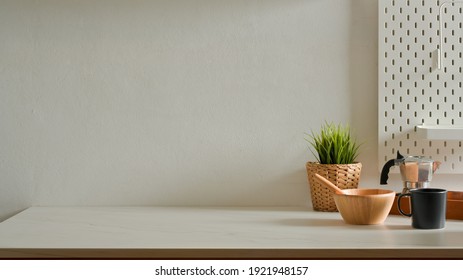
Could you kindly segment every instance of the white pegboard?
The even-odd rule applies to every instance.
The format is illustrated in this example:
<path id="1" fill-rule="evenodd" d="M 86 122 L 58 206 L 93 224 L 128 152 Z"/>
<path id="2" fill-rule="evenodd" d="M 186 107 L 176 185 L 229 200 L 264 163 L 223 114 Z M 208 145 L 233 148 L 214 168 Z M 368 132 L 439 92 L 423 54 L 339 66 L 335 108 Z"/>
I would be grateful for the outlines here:
<path id="1" fill-rule="evenodd" d="M 463 1 L 415 0 L 379 0 L 379 96 L 378 100 L 379 128 L 379 162 L 380 168 L 388 159 L 395 158 L 397 150 L 406 155 L 423 155 L 442 162 L 439 173 L 463 174 L 463 168 L 463 140 L 430 140 L 419 138 L 416 127 L 421 124 L 444 126 L 462 126 L 463 98 Z M 438 70 L 438 60 L 442 67 Z M 442 49 L 441 54 L 437 49 Z"/>

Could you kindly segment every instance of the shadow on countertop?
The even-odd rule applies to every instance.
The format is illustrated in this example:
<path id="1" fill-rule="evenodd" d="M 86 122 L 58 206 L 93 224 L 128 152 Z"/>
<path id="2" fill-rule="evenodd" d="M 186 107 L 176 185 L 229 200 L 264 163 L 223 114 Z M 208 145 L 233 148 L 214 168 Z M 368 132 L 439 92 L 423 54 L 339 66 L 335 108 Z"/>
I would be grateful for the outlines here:
<path id="1" fill-rule="evenodd" d="M 353 225 L 347 224 L 341 219 L 308 219 L 281 219 L 277 221 L 277 223 L 285 226 L 300 227 L 341 227 L 346 229 L 350 228 L 353 229 L 357 229 L 361 228 L 363 230 L 414 230 L 410 225 L 399 225 L 401 224 L 393 225 L 389 224 L 367 225 Z"/>

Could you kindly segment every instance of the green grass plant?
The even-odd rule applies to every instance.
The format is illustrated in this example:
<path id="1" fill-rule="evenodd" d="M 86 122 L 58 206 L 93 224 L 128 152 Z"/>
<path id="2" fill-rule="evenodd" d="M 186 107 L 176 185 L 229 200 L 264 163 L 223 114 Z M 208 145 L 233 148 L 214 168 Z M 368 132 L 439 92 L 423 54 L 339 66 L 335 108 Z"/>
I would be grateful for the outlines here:
<path id="1" fill-rule="evenodd" d="M 354 163 L 359 153 L 360 144 L 351 136 L 351 130 L 349 125 L 336 124 L 330 123 L 325 123 L 317 134 L 311 130 L 311 132 L 306 139 L 309 143 L 311 147 L 311 151 L 320 164 L 349 164 Z"/>

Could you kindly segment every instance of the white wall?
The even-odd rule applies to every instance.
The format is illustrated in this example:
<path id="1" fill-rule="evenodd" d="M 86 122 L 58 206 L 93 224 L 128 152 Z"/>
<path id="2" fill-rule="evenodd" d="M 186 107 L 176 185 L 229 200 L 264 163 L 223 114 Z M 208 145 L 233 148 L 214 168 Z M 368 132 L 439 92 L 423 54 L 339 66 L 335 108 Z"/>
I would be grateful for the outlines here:
<path id="1" fill-rule="evenodd" d="M 4 219 L 31 205 L 308 205 L 310 201 L 304 165 L 307 160 L 314 160 L 304 139 L 304 132 L 318 128 L 325 121 L 350 122 L 358 139 L 364 143 L 360 159 L 364 165 L 361 185 L 372 185 L 378 182 L 377 143 L 377 2 L 373 0 L 104 0 L 41 0 L 0 0 L 0 218 Z"/>

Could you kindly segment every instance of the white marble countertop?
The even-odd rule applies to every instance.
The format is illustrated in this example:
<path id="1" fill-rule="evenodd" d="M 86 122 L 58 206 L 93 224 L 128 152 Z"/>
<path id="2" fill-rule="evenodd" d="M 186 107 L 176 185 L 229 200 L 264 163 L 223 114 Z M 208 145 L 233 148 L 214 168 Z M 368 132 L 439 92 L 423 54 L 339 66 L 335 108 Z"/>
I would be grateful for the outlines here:
<path id="1" fill-rule="evenodd" d="M 322 257 L 350 256 L 349 254 L 358 253 L 357 257 L 373 256 L 380 257 L 419 257 L 423 251 L 431 258 L 440 257 L 463 258 L 463 221 L 447 220 L 445 229 L 435 230 L 421 230 L 413 229 L 409 218 L 398 216 L 389 216 L 384 224 L 364 226 L 348 225 L 344 223 L 339 213 L 315 212 L 308 208 L 294 207 L 31 207 L 0 224 L 0 257 L 6 258 L 39 257 L 80 257 L 75 252 L 86 253 L 80 256 L 111 257 L 108 252 L 116 252 L 119 257 L 127 253 L 143 252 L 140 257 L 181 257 L 182 253 L 205 253 L 204 257 L 233 257 L 230 252 L 257 257 L 265 253 L 279 254 L 313 258 Z M 96 255 L 90 254 L 100 252 Z"/>

